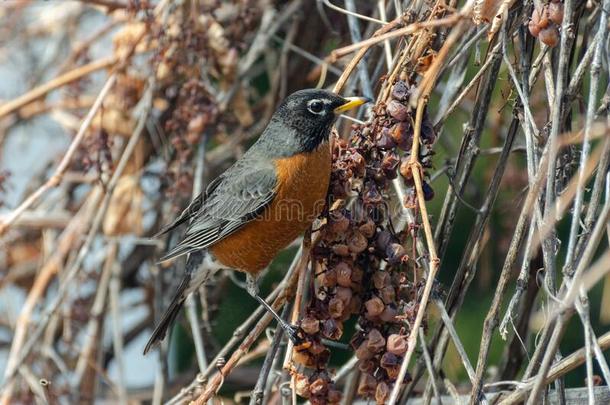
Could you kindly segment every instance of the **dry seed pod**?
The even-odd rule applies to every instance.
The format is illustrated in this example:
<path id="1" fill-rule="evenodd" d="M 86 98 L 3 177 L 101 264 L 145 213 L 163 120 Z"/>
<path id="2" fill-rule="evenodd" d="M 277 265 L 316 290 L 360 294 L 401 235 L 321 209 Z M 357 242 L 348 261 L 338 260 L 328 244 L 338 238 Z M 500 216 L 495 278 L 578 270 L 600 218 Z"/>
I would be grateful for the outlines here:
<path id="1" fill-rule="evenodd" d="M 391 100 L 388 104 L 386 108 L 387 113 L 393 118 L 399 121 L 406 121 L 409 117 L 409 112 L 408 108 L 397 100 Z"/>
<path id="2" fill-rule="evenodd" d="M 363 373 L 360 379 L 358 390 L 358 394 L 364 397 L 370 398 L 374 396 L 377 386 L 377 382 L 375 378 L 371 375 L 367 373 Z"/>
<path id="3" fill-rule="evenodd" d="M 305 316 L 301 322 L 301 328 L 306 334 L 313 335 L 320 331 L 319 321 L 313 317 L 311 316 Z"/>
<path id="4" fill-rule="evenodd" d="M 408 345 L 407 341 L 406 336 L 397 334 L 391 334 L 387 340 L 387 351 L 395 355 L 403 355 L 407 351 Z"/>
<path id="5" fill-rule="evenodd" d="M 540 41 L 550 47 L 554 47 L 558 44 L 559 40 L 559 32 L 556 26 L 550 26 L 541 30 L 538 37 Z"/>
<path id="6" fill-rule="evenodd" d="M 365 302 L 365 306 L 367 313 L 370 317 L 376 317 L 380 315 L 383 311 L 385 307 L 383 301 L 379 298 L 375 296 Z"/>
<path id="7" fill-rule="evenodd" d="M 375 394 L 375 399 L 377 404 L 381 405 L 385 404 L 390 394 L 390 390 L 388 386 L 385 382 L 380 382 L 377 386 Z"/>
<path id="8" fill-rule="evenodd" d="M 382 334 L 376 329 L 371 329 L 368 335 L 366 340 L 368 348 L 375 353 L 377 353 L 383 349 L 384 349 L 386 345 L 386 341 Z"/>

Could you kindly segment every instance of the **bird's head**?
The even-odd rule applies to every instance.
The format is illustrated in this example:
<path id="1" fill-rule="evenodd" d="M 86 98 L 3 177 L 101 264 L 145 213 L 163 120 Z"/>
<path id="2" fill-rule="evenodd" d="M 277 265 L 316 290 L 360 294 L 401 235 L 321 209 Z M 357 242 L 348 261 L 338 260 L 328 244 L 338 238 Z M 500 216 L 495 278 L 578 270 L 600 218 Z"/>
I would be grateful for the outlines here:
<path id="1" fill-rule="evenodd" d="M 362 97 L 342 97 L 329 91 L 317 89 L 305 89 L 291 94 L 279 105 L 271 120 L 269 129 L 278 128 L 278 134 L 271 134 L 274 141 L 282 143 L 289 141 L 296 150 L 295 153 L 312 151 L 329 138 L 331 127 L 339 114 L 368 102 L 369 99 Z M 285 139 L 290 136 L 295 139 Z"/>

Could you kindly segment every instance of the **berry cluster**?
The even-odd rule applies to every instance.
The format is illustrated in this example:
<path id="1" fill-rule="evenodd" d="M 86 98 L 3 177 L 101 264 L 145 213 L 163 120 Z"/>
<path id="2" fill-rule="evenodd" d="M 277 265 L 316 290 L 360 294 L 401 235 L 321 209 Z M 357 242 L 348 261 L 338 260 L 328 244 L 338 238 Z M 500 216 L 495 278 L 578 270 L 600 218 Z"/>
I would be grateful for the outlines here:
<path id="1" fill-rule="evenodd" d="M 561 26 L 564 12 L 562 3 L 558 0 L 552 0 L 543 6 L 541 11 L 535 8 L 532 14 L 531 19 L 528 25 L 529 30 L 532 35 L 548 46 L 552 47 L 556 46 L 559 40 L 559 27 Z"/>
<path id="2" fill-rule="evenodd" d="M 386 401 L 395 382 L 407 347 L 407 340 L 410 332 L 408 325 L 413 323 L 417 312 L 417 299 L 422 283 L 409 280 L 407 274 L 409 269 L 418 270 L 416 261 L 408 256 L 404 247 L 408 238 L 415 238 L 416 230 L 397 232 L 392 228 L 392 221 L 396 216 L 389 204 L 392 181 L 401 173 L 409 195 L 414 195 L 413 178 L 404 174 L 412 147 L 415 112 L 407 103 L 412 89 L 406 81 L 398 81 L 393 86 L 390 100 L 386 103 L 380 102 L 374 107 L 372 119 L 367 123 L 354 126 L 349 140 L 337 139 L 334 146 L 330 195 L 332 199 L 322 231 L 322 242 L 314 249 L 315 293 L 308 305 L 300 326 L 304 333 L 304 343 L 294 348 L 293 358 L 296 364 L 296 392 L 314 404 L 331 404 L 340 402 L 340 392 L 334 384 L 327 368 L 330 351 L 323 343 L 323 339 L 337 340 L 342 337 L 345 322 L 353 316 L 357 315 L 357 330 L 348 342 L 356 354 L 361 375 L 357 391 L 364 398 L 374 398 L 379 405 Z M 421 130 L 419 159 L 425 169 L 431 167 L 431 147 L 437 136 L 426 113 Z M 433 196 L 432 188 L 426 184 L 429 199 Z"/>

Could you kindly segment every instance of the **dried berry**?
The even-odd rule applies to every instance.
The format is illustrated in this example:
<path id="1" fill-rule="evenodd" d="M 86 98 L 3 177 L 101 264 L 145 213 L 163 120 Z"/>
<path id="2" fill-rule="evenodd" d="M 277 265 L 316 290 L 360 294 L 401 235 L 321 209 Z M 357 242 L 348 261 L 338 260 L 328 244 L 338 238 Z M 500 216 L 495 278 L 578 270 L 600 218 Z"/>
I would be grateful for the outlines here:
<path id="1" fill-rule="evenodd" d="M 390 378 L 395 379 L 398 375 L 400 367 L 400 360 L 402 359 L 392 353 L 387 352 L 383 354 L 380 360 L 380 365 L 386 372 Z"/>
<path id="2" fill-rule="evenodd" d="M 301 324 L 301 329 L 307 334 L 311 335 L 315 334 L 320 330 L 319 321 L 313 317 L 311 316 L 307 316 L 302 319 Z"/>
<path id="3" fill-rule="evenodd" d="M 346 232 L 349 228 L 350 224 L 350 220 L 339 210 L 334 210 L 329 212 L 329 227 L 330 231 L 336 234 L 342 234 Z"/>
<path id="4" fill-rule="evenodd" d="M 541 30 L 538 37 L 540 41 L 550 47 L 554 47 L 558 44 L 559 40 L 559 32 L 556 26 L 550 26 Z"/>
<path id="5" fill-rule="evenodd" d="M 365 341 L 360 344 L 360 346 L 356 349 L 355 353 L 356 357 L 361 361 L 366 360 L 373 358 L 375 354 L 368 346 L 367 341 Z"/>
<path id="6" fill-rule="evenodd" d="M 321 343 L 316 341 L 314 341 L 308 349 L 308 351 L 312 354 L 316 356 L 321 354 L 328 350 L 328 348 Z"/>
<path id="7" fill-rule="evenodd" d="M 531 35 L 535 37 L 538 37 L 540 30 L 540 29 L 537 23 L 532 18 L 529 22 L 528 24 L 528 28 L 530 32 Z"/>
<path id="8" fill-rule="evenodd" d="M 379 298 L 375 296 L 374 297 L 370 299 L 365 302 L 365 306 L 367 313 L 370 317 L 376 317 L 380 315 L 383 311 L 385 307 L 383 301 Z"/>
<path id="9" fill-rule="evenodd" d="M 389 304 L 395 301 L 396 296 L 394 287 L 390 285 L 388 285 L 380 290 L 379 293 L 380 297 L 385 304 Z"/>
<path id="10" fill-rule="evenodd" d="M 425 201 L 429 201 L 433 199 L 435 194 L 434 195 L 434 191 L 432 188 L 427 182 L 423 182 L 422 184 L 422 188 L 424 196 Z"/>
<path id="11" fill-rule="evenodd" d="M 354 296 L 350 301 L 348 307 L 349 312 L 352 314 L 358 314 L 360 311 L 362 304 L 360 297 L 356 296 Z"/>
<path id="12" fill-rule="evenodd" d="M 376 361 L 368 359 L 364 360 L 360 360 L 359 365 L 358 367 L 361 372 L 370 374 L 374 372 L 377 367 Z"/>
<path id="13" fill-rule="evenodd" d="M 323 286 L 327 288 L 332 288 L 336 286 L 337 280 L 337 275 L 335 270 L 333 269 L 329 269 L 324 272 L 321 273 L 319 277 L 320 283 Z"/>
<path id="14" fill-rule="evenodd" d="M 364 397 L 368 398 L 373 397 L 376 391 L 377 383 L 376 379 L 371 375 L 367 373 L 363 373 L 361 376 L 358 388 L 358 394 Z"/>
<path id="15" fill-rule="evenodd" d="M 322 330 L 322 334 L 327 338 L 333 340 L 337 340 L 341 338 L 342 332 L 342 324 L 334 319 L 329 319 L 323 322 Z"/>
<path id="16" fill-rule="evenodd" d="M 422 120 L 420 135 L 421 140 L 424 144 L 431 145 L 435 142 L 436 138 L 436 133 L 434 127 L 426 109 L 424 112 Z"/>
<path id="17" fill-rule="evenodd" d="M 328 382 L 320 378 L 315 379 L 310 385 L 309 389 L 312 395 L 320 396 L 325 394 L 326 393 L 328 388 Z"/>
<path id="18" fill-rule="evenodd" d="M 344 287 L 350 287 L 352 282 L 351 278 L 352 274 L 352 270 L 348 264 L 344 262 L 339 262 L 335 267 L 335 271 L 337 275 L 337 285 Z"/>
<path id="19" fill-rule="evenodd" d="M 312 354 L 305 350 L 293 350 L 293 361 L 306 367 L 314 367 L 316 363 L 315 360 L 314 356 Z"/>
<path id="20" fill-rule="evenodd" d="M 405 151 L 410 151 L 412 146 L 413 140 L 413 130 L 410 122 L 406 121 L 403 121 L 396 124 L 390 129 L 390 133 L 393 140 L 397 146 L 401 149 Z"/>
<path id="21" fill-rule="evenodd" d="M 397 169 L 400 162 L 400 158 L 396 152 L 391 151 L 386 153 L 381 163 L 381 169 L 387 178 L 391 180 L 397 177 Z"/>
<path id="22" fill-rule="evenodd" d="M 381 271 L 377 271 L 373 274 L 372 279 L 374 285 L 376 289 L 381 289 L 388 285 L 389 285 L 390 281 L 391 281 L 388 272 L 379 270 Z"/>
<path id="23" fill-rule="evenodd" d="M 412 184 L 413 180 L 412 168 L 412 164 L 407 156 L 403 157 L 403 158 L 399 169 L 400 173 L 404 179 L 409 183 L 407 184 Z"/>
<path id="24" fill-rule="evenodd" d="M 355 230 L 350 237 L 347 242 L 350 251 L 354 253 L 360 253 L 365 250 L 368 246 L 368 242 L 366 238 L 359 232 Z"/>
<path id="25" fill-rule="evenodd" d="M 350 254 L 349 247 L 345 244 L 334 244 L 332 248 L 333 253 L 339 256 L 349 256 Z"/>
<path id="26" fill-rule="evenodd" d="M 376 140 L 376 146 L 382 150 L 389 150 L 393 149 L 396 145 L 390 133 L 390 132 L 389 128 L 383 128 L 380 132 Z"/>
<path id="27" fill-rule="evenodd" d="M 339 299 L 340 299 L 346 306 L 352 298 L 353 294 L 352 290 L 349 288 L 341 287 L 337 287 L 335 297 Z"/>
<path id="28" fill-rule="evenodd" d="M 376 245 L 379 250 L 383 252 L 385 252 L 387 247 L 392 241 L 392 236 L 390 232 L 386 230 L 381 231 L 377 233 L 376 241 Z"/>
<path id="29" fill-rule="evenodd" d="M 380 382 L 377 386 L 375 394 L 375 399 L 377 404 L 381 405 L 385 404 L 390 395 L 390 390 L 388 386 L 385 382 Z"/>
<path id="30" fill-rule="evenodd" d="M 364 224 L 360 225 L 358 229 L 361 234 L 368 239 L 374 236 L 376 228 L 376 226 L 375 222 L 370 219 L 369 218 Z"/>
<path id="31" fill-rule="evenodd" d="M 387 351 L 393 354 L 400 356 L 404 354 L 407 350 L 408 344 L 406 336 L 397 334 L 391 334 L 387 340 Z"/>
<path id="32" fill-rule="evenodd" d="M 408 258 L 406 252 L 404 248 L 401 244 L 397 243 L 391 243 L 386 249 L 385 254 L 386 252 L 386 259 L 389 264 L 399 264 L 405 262 Z"/>
<path id="33" fill-rule="evenodd" d="M 352 154 L 351 158 L 352 168 L 357 176 L 363 176 L 366 165 L 366 161 L 362 155 L 355 151 L 353 151 Z"/>
<path id="34" fill-rule="evenodd" d="M 548 14 L 551 21 L 560 26 L 562 24 L 564 15 L 564 9 L 563 4 L 557 1 L 552 1 L 552 2 L 548 4 Z"/>
<path id="35" fill-rule="evenodd" d="M 391 100 L 388 104 L 386 108 L 387 113 L 393 118 L 399 121 L 406 121 L 409 117 L 409 109 L 405 105 L 400 102 L 396 100 Z"/>
<path id="36" fill-rule="evenodd" d="M 304 398 L 309 398 L 310 394 L 310 387 L 309 378 L 306 376 L 302 374 L 297 374 L 295 378 L 295 390 L 297 394 L 298 395 Z"/>
<path id="37" fill-rule="evenodd" d="M 342 392 L 336 389 L 329 389 L 327 396 L 328 403 L 331 404 L 335 404 L 340 403 L 342 396 Z"/>
<path id="38" fill-rule="evenodd" d="M 385 307 L 384 311 L 380 314 L 379 319 L 384 322 L 389 323 L 393 323 L 397 321 L 396 317 L 398 313 L 398 311 L 393 307 L 389 305 Z"/>
<path id="39" fill-rule="evenodd" d="M 351 279 L 353 283 L 359 284 L 361 283 L 363 279 L 364 273 L 362 269 L 358 267 L 354 267 L 352 270 L 352 272 Z M 352 287 L 353 288 L 354 288 L 353 284 Z"/>
<path id="40" fill-rule="evenodd" d="M 329 301 L 329 305 L 328 310 L 331 317 L 336 318 L 340 318 L 343 314 L 345 308 L 345 304 L 344 303 L 341 299 L 334 297 Z"/>
<path id="41" fill-rule="evenodd" d="M 376 329 L 371 329 L 368 335 L 366 340 L 367 346 L 372 352 L 377 353 L 384 349 L 386 345 L 386 341 L 380 331 Z"/>
<path id="42" fill-rule="evenodd" d="M 395 85 L 393 86 L 391 94 L 393 98 L 398 100 L 403 101 L 407 99 L 409 95 L 409 87 L 407 83 L 403 81 L 397 81 Z"/>

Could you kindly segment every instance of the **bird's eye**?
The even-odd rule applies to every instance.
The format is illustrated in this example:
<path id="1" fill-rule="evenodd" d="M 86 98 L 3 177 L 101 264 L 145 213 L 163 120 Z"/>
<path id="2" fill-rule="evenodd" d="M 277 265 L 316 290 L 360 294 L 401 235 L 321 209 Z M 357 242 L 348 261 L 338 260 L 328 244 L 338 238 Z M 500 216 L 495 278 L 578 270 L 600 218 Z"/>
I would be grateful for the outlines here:
<path id="1" fill-rule="evenodd" d="M 319 114 L 323 111 L 324 105 L 324 103 L 320 100 L 313 100 L 308 103 L 308 110 L 313 113 L 315 114 Z"/>

